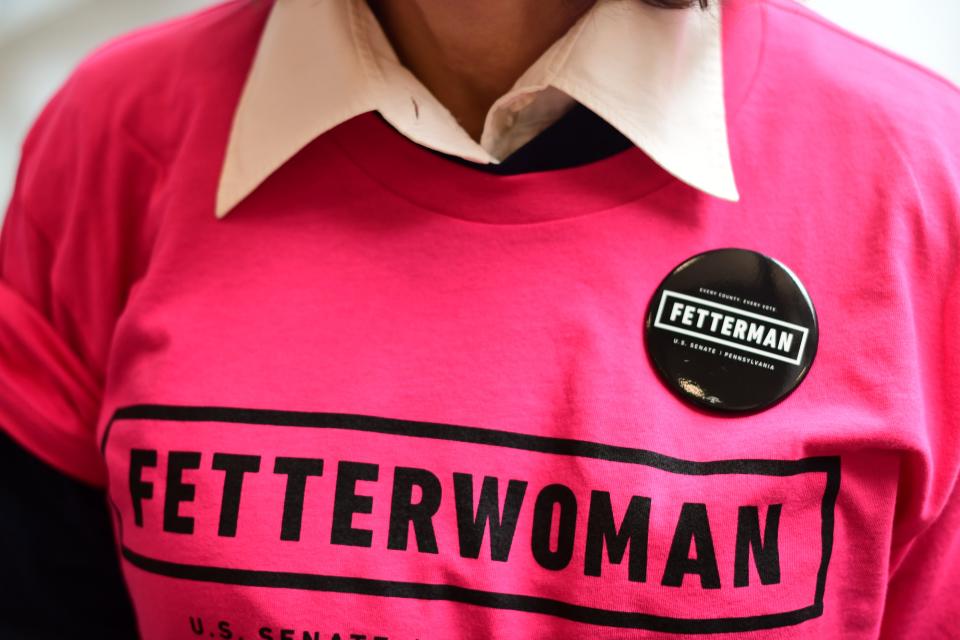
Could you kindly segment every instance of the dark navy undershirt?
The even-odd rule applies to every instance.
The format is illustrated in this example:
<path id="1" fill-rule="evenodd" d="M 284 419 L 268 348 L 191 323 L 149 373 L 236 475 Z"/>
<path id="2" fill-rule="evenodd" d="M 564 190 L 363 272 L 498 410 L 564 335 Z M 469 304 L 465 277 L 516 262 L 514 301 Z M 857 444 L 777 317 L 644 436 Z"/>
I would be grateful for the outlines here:
<path id="1" fill-rule="evenodd" d="M 575 103 L 561 118 L 511 154 L 499 164 L 486 164 L 476 163 L 454 156 L 428 149 L 432 152 L 453 162 L 485 172 L 500 175 L 507 175 L 567 168 L 589 163 L 616 154 L 633 146 L 632 142 L 604 120 L 579 103 Z"/>
<path id="2" fill-rule="evenodd" d="M 121 575 L 104 493 L 75 481 L 37 459 L 0 431 L 0 547 L 3 551 L 0 582 L 0 637 L 4 640 L 81 637 L 124 640 L 137 637 L 134 613 Z M 633 144 L 613 127 L 578 103 L 556 122 L 497 165 L 478 164 L 431 150 L 446 159 L 480 171 L 503 175 L 568 168 L 602 159 L 630 148 Z"/>

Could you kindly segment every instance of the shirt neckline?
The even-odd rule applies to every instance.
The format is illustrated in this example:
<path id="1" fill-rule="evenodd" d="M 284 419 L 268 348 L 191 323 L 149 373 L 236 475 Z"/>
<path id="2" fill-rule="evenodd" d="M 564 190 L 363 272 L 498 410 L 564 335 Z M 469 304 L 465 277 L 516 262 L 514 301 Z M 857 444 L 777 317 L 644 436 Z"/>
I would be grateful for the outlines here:
<path id="1" fill-rule="evenodd" d="M 421 147 L 396 131 L 371 111 L 354 117 L 331 129 L 326 136 L 348 161 L 380 187 L 416 206 L 448 217 L 488 224 L 527 224 L 554 221 L 611 209 L 642 198 L 678 180 L 660 167 L 638 147 L 632 147 L 610 156 L 577 166 L 511 175 L 499 175 L 483 172 L 450 161 Z"/>
<path id="2" fill-rule="evenodd" d="M 441 104 L 400 64 L 364 0 L 274 0 L 266 4 L 265 23 L 233 117 L 215 195 L 214 214 L 221 218 L 310 141 L 342 122 L 370 110 L 378 110 L 393 125 L 417 143 L 470 160 L 488 161 L 483 147 L 468 138 Z M 710 12 L 663 10 L 629 0 L 605 0 L 596 4 L 526 72 L 494 112 L 509 120 L 512 107 L 531 110 L 537 102 L 522 106 L 531 91 L 574 99 L 622 131 L 630 140 L 689 185 L 720 198 L 737 200 L 725 120 L 725 80 L 721 61 L 728 1 Z"/>

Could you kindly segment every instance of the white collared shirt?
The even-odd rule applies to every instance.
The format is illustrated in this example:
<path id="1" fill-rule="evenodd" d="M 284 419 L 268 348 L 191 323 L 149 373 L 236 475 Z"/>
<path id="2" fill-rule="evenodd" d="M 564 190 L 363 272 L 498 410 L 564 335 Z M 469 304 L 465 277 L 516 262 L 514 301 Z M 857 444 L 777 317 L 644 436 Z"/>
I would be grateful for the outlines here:
<path id="1" fill-rule="evenodd" d="M 488 109 L 480 141 L 476 142 L 426 87 L 401 63 L 366 0 L 274 0 L 235 114 L 217 192 L 215 216 L 223 217 L 278 168 L 318 135 L 359 114 L 377 110 L 396 130 L 420 145 L 476 162 L 497 164 L 556 120 L 576 101 L 592 110 L 680 180 L 708 194 L 728 200 L 738 200 L 729 151 L 724 107 L 720 10 L 708 11 L 657 9 L 637 0 L 599 0 Z"/>

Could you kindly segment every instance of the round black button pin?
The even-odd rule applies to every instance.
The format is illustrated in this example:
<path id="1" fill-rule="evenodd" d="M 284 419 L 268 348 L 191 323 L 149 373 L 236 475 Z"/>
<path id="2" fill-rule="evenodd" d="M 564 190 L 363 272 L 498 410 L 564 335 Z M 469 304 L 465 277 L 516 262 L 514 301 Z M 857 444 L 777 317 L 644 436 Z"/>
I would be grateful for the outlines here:
<path id="1" fill-rule="evenodd" d="M 648 353 L 661 378 L 680 398 L 699 407 L 720 412 L 752 412 L 767 408 L 783 399 L 797 387 L 809 371 L 816 352 L 819 334 L 816 313 L 809 296 L 800 281 L 786 266 L 774 259 L 754 251 L 730 248 L 710 251 L 692 257 L 675 268 L 660 285 L 650 303 L 646 321 L 646 344 Z"/>

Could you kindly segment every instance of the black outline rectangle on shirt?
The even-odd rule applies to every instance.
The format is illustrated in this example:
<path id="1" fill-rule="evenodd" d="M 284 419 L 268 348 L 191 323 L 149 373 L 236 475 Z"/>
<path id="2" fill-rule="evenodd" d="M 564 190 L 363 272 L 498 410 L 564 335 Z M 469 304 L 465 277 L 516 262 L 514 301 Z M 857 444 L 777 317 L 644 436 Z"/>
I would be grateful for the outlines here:
<path id="1" fill-rule="evenodd" d="M 681 475 L 755 475 L 784 477 L 807 473 L 826 473 L 826 482 L 821 504 L 821 558 L 812 605 L 791 611 L 756 616 L 694 619 L 601 609 L 542 597 L 492 592 L 452 585 L 420 583 L 298 573 L 251 570 L 183 564 L 143 556 L 123 545 L 121 524 L 121 553 L 128 562 L 142 570 L 173 578 L 247 586 L 288 588 L 400 598 L 449 601 L 491 608 L 549 615 L 587 624 L 687 634 L 731 633 L 791 626 L 822 615 L 827 573 L 833 546 L 834 510 L 840 487 L 840 458 L 832 455 L 794 460 L 741 459 L 698 462 L 675 458 L 649 451 L 580 440 L 539 436 L 491 429 L 354 414 L 204 406 L 141 404 L 116 409 L 105 429 L 100 448 L 103 454 L 116 422 L 131 420 L 186 422 L 210 422 L 346 430 L 459 442 L 642 465 Z"/>

